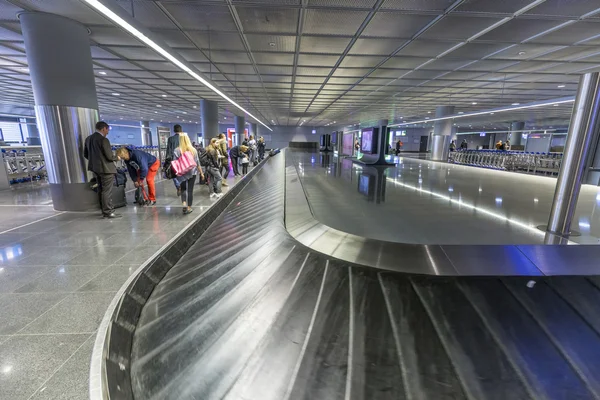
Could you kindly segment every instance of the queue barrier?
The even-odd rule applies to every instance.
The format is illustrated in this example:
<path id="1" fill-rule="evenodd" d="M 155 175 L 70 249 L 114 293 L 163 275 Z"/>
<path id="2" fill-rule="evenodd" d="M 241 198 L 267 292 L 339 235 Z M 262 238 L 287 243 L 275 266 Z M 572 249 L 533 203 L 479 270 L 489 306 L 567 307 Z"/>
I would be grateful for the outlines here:
<path id="1" fill-rule="evenodd" d="M 563 157 L 563 153 L 524 152 L 520 151 L 480 150 L 459 150 L 449 153 L 449 162 L 455 164 L 466 165 L 484 168 L 509 171 L 521 172 L 533 174 L 558 175 Z"/>

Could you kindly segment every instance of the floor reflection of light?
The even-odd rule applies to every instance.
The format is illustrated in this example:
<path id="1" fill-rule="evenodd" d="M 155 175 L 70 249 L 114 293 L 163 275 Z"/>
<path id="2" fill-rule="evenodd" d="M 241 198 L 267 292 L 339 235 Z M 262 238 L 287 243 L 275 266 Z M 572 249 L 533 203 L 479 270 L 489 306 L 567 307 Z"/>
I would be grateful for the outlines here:
<path id="1" fill-rule="evenodd" d="M 11 372 L 13 368 L 11 365 L 7 365 L 2 367 L 2 373 L 7 374 Z"/>
<path id="2" fill-rule="evenodd" d="M 531 232 L 541 236 L 545 236 L 545 232 L 542 231 L 533 226 L 528 225 L 519 221 L 511 219 L 492 211 L 463 202 L 452 198 L 446 195 L 437 193 L 417 187 L 399 182 L 391 178 L 387 178 L 387 180 L 397 185 L 424 193 L 449 201 L 451 203 L 458 204 L 462 206 L 476 211 L 499 220 L 508 222 L 512 224 L 528 230 Z"/>
<path id="3" fill-rule="evenodd" d="M 448 190 L 449 192 L 453 192 L 454 191 L 453 187 L 449 187 Z"/>
<path id="4" fill-rule="evenodd" d="M 64 273 L 65 272 L 65 268 L 63 267 L 64 268 L 60 268 L 59 271 L 60 273 Z"/>
<path id="5" fill-rule="evenodd" d="M 501 197 L 497 197 L 495 200 L 496 204 L 501 204 L 503 200 L 502 199 Z"/>
<path id="6" fill-rule="evenodd" d="M 538 198 L 534 198 L 534 203 L 538 203 L 539 201 L 539 199 Z"/>
<path id="7" fill-rule="evenodd" d="M 599 203 L 600 201 L 600 192 L 598 195 L 597 193 L 596 199 Z"/>
<path id="8" fill-rule="evenodd" d="M 584 220 L 580 220 L 578 224 L 580 229 L 585 230 L 589 230 L 591 227 L 591 225 L 588 221 Z"/>
<path id="9" fill-rule="evenodd" d="M 480 186 L 479 188 L 479 192 L 481 193 L 482 192 L 482 188 Z"/>

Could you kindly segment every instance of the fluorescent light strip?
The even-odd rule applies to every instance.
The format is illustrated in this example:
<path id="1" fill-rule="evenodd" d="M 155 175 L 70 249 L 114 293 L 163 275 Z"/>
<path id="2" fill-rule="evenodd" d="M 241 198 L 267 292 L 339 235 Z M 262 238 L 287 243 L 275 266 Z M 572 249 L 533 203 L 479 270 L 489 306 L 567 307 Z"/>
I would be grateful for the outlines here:
<path id="1" fill-rule="evenodd" d="M 445 195 L 426 190 L 418 187 L 402 183 L 390 178 L 385 178 L 389 181 L 399 186 L 411 189 L 437 197 L 449 201 L 454 204 L 476 211 L 499 220 L 513 224 L 541 236 L 545 236 L 545 232 L 540 230 L 535 227 L 526 224 L 503 216 L 491 211 L 466 203 L 461 200 L 457 200 Z"/>
<path id="2" fill-rule="evenodd" d="M 119 16 L 107 7 L 97 0 L 83 0 L 88 4 L 99 12 L 124 29 L 181 69 L 216 93 L 227 101 L 232 104 L 272 132 L 272 129 L 230 98 L 209 82 L 203 78 L 149 38 Z"/>
<path id="3" fill-rule="evenodd" d="M 567 103 L 571 103 L 575 101 L 575 99 L 567 99 L 550 102 L 533 104 L 520 106 L 489 110 L 471 113 L 461 114 L 430 119 L 426 119 L 418 121 L 409 122 L 405 122 L 397 124 L 392 124 L 388 127 L 395 127 L 412 125 L 422 123 L 427 123 L 444 120 L 454 119 L 484 115 L 492 113 L 497 113 L 525 109 L 536 108 Z"/>

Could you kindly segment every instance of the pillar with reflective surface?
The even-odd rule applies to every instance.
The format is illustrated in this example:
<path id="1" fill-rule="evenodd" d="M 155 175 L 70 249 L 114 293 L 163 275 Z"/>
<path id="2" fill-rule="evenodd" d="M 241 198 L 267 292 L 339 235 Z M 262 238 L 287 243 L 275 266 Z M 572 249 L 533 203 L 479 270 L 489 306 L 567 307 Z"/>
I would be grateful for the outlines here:
<path id="1" fill-rule="evenodd" d="M 511 125 L 510 132 L 511 130 L 511 135 L 510 139 L 511 145 L 523 145 L 522 141 L 523 131 L 525 127 L 525 123 L 523 122 L 512 122 Z"/>
<path id="2" fill-rule="evenodd" d="M 586 163 L 594 137 L 600 127 L 600 72 L 586 73 L 581 77 L 571 119 L 562 163 L 555 191 L 554 198 L 547 230 L 558 235 L 569 235 L 571 224 L 577 203 Z"/>
<path id="3" fill-rule="evenodd" d="M 48 176 L 54 209 L 64 211 L 82 211 L 98 208 L 98 197 L 89 187 L 86 161 L 83 157 L 84 139 L 94 131 L 95 124 L 98 120 L 98 107 L 88 31 L 84 26 L 74 21 L 58 15 L 34 12 L 20 13 L 20 21 L 24 39 L 34 95 L 37 120 Z"/>
<path id="4" fill-rule="evenodd" d="M 200 101 L 201 125 L 203 140 L 205 146 L 209 144 L 210 139 L 220 134 L 219 129 L 218 102 L 216 101 L 201 99 Z"/>
<path id="5" fill-rule="evenodd" d="M 445 120 L 435 121 L 432 139 L 432 160 L 439 161 L 448 161 L 449 146 L 451 141 L 453 119 L 447 119 Z M 453 114 L 454 110 L 454 106 L 437 106 L 436 111 L 435 118 L 441 118 Z"/>
<path id="6" fill-rule="evenodd" d="M 256 140 L 258 137 L 258 127 L 256 123 L 250 123 L 249 125 L 250 129 L 249 131 L 251 135 L 253 135 Z"/>
<path id="7" fill-rule="evenodd" d="M 141 142 L 142 146 L 152 146 L 152 138 L 150 126 L 150 121 L 140 121 L 140 128 Z"/>
<path id="8" fill-rule="evenodd" d="M 245 128 L 245 117 L 243 116 L 235 116 L 235 131 L 238 138 L 238 144 L 240 144 L 244 141 L 245 137 L 245 132 L 244 134 Z"/>

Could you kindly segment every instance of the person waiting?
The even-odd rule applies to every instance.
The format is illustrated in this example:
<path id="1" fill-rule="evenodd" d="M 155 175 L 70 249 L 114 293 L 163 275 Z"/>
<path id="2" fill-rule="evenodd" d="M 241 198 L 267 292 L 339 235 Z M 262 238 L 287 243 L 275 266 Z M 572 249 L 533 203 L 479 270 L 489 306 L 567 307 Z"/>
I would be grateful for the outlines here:
<path id="1" fill-rule="evenodd" d="M 456 150 L 456 144 L 454 140 L 452 140 L 450 145 L 449 148 L 450 151 L 453 152 Z"/>
<path id="2" fill-rule="evenodd" d="M 154 155 L 138 150 L 122 147 L 117 150 L 117 156 L 124 160 L 127 166 L 128 170 L 136 188 L 142 186 L 145 179 L 148 187 L 148 192 L 146 200 L 150 201 L 152 206 L 156 204 L 156 192 L 154 179 L 160 167 L 160 163 Z M 144 197 L 146 197 L 146 193 L 144 193 Z"/>
<path id="3" fill-rule="evenodd" d="M 266 146 L 264 138 L 261 136 L 258 141 L 257 146 L 258 151 L 259 161 L 262 161 L 264 158 L 265 150 Z"/>
<path id="4" fill-rule="evenodd" d="M 239 167 L 239 160 L 243 155 L 248 153 L 248 147 L 244 145 L 239 145 L 241 146 L 235 146 L 231 148 L 229 153 L 235 177 L 236 176 L 240 176 L 239 170 L 238 165 Z"/>
<path id="5" fill-rule="evenodd" d="M 112 198 L 112 192 L 117 170 L 114 162 L 118 160 L 118 156 L 113 155 L 110 142 L 107 138 L 110 128 L 106 122 L 100 121 L 96 123 L 94 133 L 86 138 L 84 146 L 84 158 L 88 160 L 88 171 L 92 171 L 97 180 L 99 200 L 103 217 L 112 219 L 122 217 L 118 214 L 115 214 Z"/>
<path id="6" fill-rule="evenodd" d="M 250 135 L 248 143 L 249 151 L 249 161 L 254 165 L 256 165 L 257 149 L 257 143 L 253 135 Z"/>
<path id="7" fill-rule="evenodd" d="M 400 153 L 403 147 L 403 142 L 400 140 L 398 140 L 396 144 L 396 155 L 397 157 Z"/>
<path id="8" fill-rule="evenodd" d="M 221 133 L 218 137 L 218 141 L 217 141 L 219 153 L 223 157 L 220 157 L 220 173 L 223 179 L 222 184 L 224 186 L 228 186 L 227 182 L 224 180 L 228 177 L 230 168 L 228 155 L 227 148 L 227 140 L 225 134 Z"/>
<path id="9" fill-rule="evenodd" d="M 180 193 L 183 209 L 183 214 L 186 215 L 192 212 L 193 198 L 193 190 L 197 175 L 200 175 L 202 181 L 204 178 L 204 174 L 200 165 L 198 152 L 191 142 L 187 134 L 183 133 L 179 135 L 180 144 L 174 151 L 174 160 L 178 160 L 184 153 L 189 152 L 191 153 L 194 159 L 196 166 L 184 174 L 175 178 L 179 182 Z"/>
<path id="10" fill-rule="evenodd" d="M 466 140 L 467 139 L 463 139 L 463 141 L 461 143 L 460 147 L 463 151 L 464 150 L 468 149 L 468 144 Z"/>
<path id="11" fill-rule="evenodd" d="M 174 134 L 168 138 L 166 151 L 165 152 L 165 160 L 174 160 L 174 152 L 179 146 L 179 136 L 183 131 L 181 125 L 177 124 L 173 127 Z M 178 179 L 173 179 L 174 184 L 177 190 L 177 195 L 180 196 L 180 188 Z"/>
<path id="12" fill-rule="evenodd" d="M 213 197 L 219 198 L 223 196 L 221 186 L 222 182 L 222 178 L 219 169 L 219 148 L 220 146 L 217 138 L 213 138 L 207 148 L 208 161 L 207 172 L 209 174 L 212 187 L 210 198 L 215 198 Z"/>

